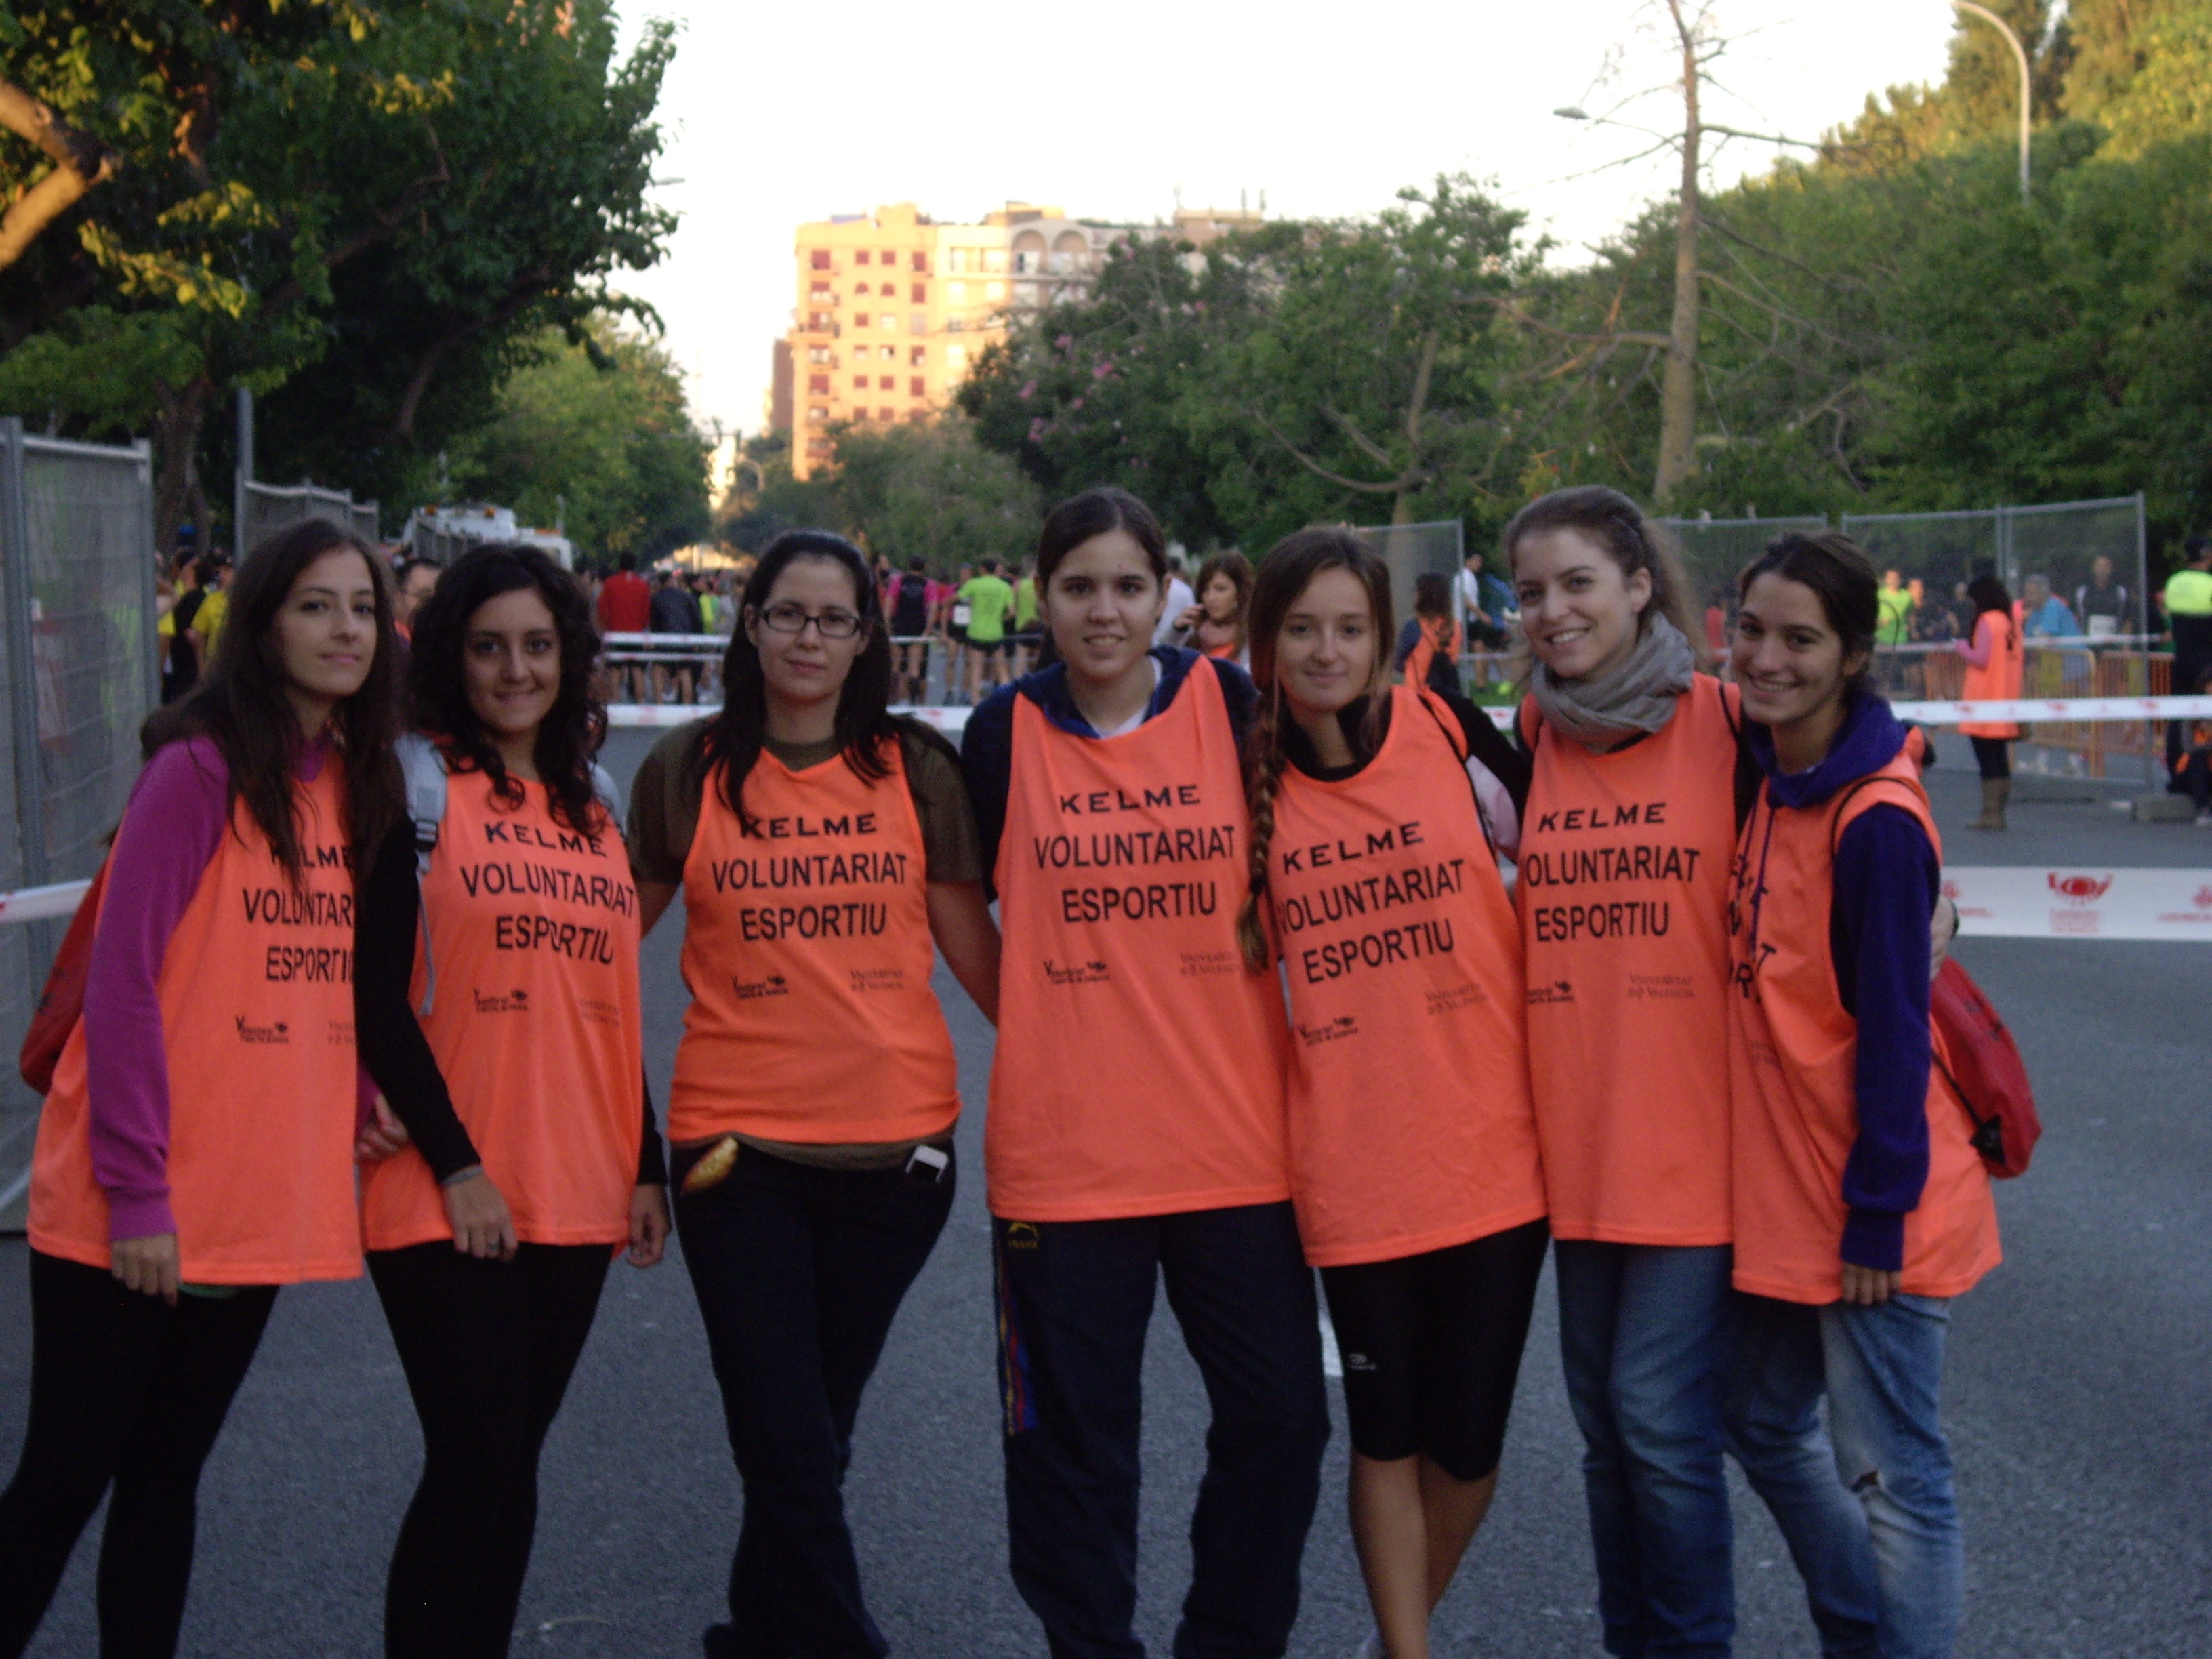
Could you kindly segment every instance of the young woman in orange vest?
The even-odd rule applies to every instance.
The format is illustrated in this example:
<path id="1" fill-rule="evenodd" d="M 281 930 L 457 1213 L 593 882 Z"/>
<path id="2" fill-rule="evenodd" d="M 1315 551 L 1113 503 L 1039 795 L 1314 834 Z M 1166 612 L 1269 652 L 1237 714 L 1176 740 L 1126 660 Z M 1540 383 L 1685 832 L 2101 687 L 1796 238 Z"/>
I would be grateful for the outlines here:
<path id="1" fill-rule="evenodd" d="M 2024 667 L 2023 641 L 2009 592 L 1996 575 L 1984 573 L 1967 584 L 1968 597 L 1978 612 L 1971 639 L 1956 641 L 1954 647 L 1966 662 L 1962 696 L 1966 701 L 2012 701 L 2021 696 Z M 1982 781 L 1982 815 L 1966 827 L 1984 830 L 2004 830 L 2010 790 L 2010 743 L 2021 736 L 2021 726 L 2011 721 L 1963 722 L 1959 729 L 1970 738 Z"/>
<path id="2" fill-rule="evenodd" d="M 1989 1174 L 1971 1143 L 1969 1115 L 1932 1063 L 1929 925 L 1940 888 L 1940 841 L 1901 727 L 1868 679 L 1878 611 L 1873 565 L 1846 537 L 1785 535 L 1744 573 L 1732 657 L 1763 784 L 1740 844 L 1729 910 L 1732 951 L 1734 1281 L 1748 1303 L 1731 1409 L 1774 1422 L 1811 1417 L 1826 1395 L 1839 1484 L 1856 1496 L 1877 1566 L 1883 1659 L 1945 1659 L 1952 1652 L 1961 1601 L 1962 1559 L 1951 1461 L 1937 1409 L 1948 1305 L 1997 1264 L 2000 1251 Z"/>
<path id="3" fill-rule="evenodd" d="M 1740 747 L 1735 690 L 1698 672 L 1685 623 L 1686 592 L 1678 562 L 1632 501 L 1602 487 L 1575 487 L 1540 498 L 1515 518 L 1504 540 L 1533 660 L 1519 727 L 1534 767 L 1517 854 L 1530 1073 L 1556 1257 L 1565 1378 L 1585 1446 L 1584 1472 L 1607 1648 L 1616 1655 L 1725 1656 L 1733 1640 L 1734 1613 L 1722 1395 L 1731 1340 L 1727 900 Z M 1792 1546 L 1826 1655 L 1873 1652 L 1873 1566 L 1855 1510 L 1820 1452 L 1817 1419 L 1765 1426 L 1732 1447 Z"/>
<path id="4" fill-rule="evenodd" d="M 890 714 L 893 648 L 863 556 L 841 537 L 793 530 L 769 544 L 749 580 L 724 666 L 726 702 L 719 714 L 670 732 L 649 754 L 633 787 L 631 849 L 648 931 L 681 890 L 686 909 L 682 971 L 691 994 L 668 1108 L 678 1226 L 720 1387 L 745 1510 L 728 1577 L 728 1620 L 705 1632 L 708 1656 L 881 1656 L 888 1649 L 866 1605 L 841 1493 L 860 1401 L 902 1297 L 927 1259 L 952 1202 L 957 1094 L 953 1044 L 931 982 L 933 944 L 988 1018 L 997 1012 L 998 939 L 982 885 L 984 866 L 953 751 L 924 725 Z"/>
<path id="5" fill-rule="evenodd" d="M 643 1101 L 637 904 L 612 807 L 595 793 L 592 756 L 605 717 L 590 688 L 599 647 L 588 603 L 574 580 L 533 547 L 493 544 L 471 550 L 447 568 L 415 618 L 408 667 L 410 815 L 380 844 L 362 890 L 356 1002 L 363 1061 L 414 1144 L 364 1171 L 360 1211 L 368 1260 L 423 1429 L 424 1467 L 395 1547 L 386 1585 L 385 1648 L 392 1659 L 487 1659 L 507 1653 L 535 1533 L 538 1459 L 591 1327 L 612 1251 L 625 1245 L 640 1267 L 659 1261 L 669 1225 L 661 1147 Z"/>
<path id="6" fill-rule="evenodd" d="M 1193 1573 L 1175 1650 L 1184 1656 L 1281 1655 L 1297 1613 L 1299 1564 L 1328 1431 L 1315 1296 L 1289 1199 L 1282 998 L 1275 975 L 1247 969 L 1235 931 L 1250 858 L 1239 750 L 1256 701 L 1249 676 L 1231 661 L 1151 643 L 1167 601 L 1165 540 L 1150 509 L 1125 490 L 1099 488 L 1060 503 L 1042 526 L 1037 564 L 1044 616 L 1061 660 L 994 695 L 969 720 L 962 757 L 1001 904 L 1006 949 L 986 1148 L 997 1265 L 1011 1565 L 1017 1586 L 1064 1659 L 1133 1656 L 1141 1360 L 1159 1277 L 1214 1408 L 1192 1540 Z"/>
<path id="7" fill-rule="evenodd" d="M 1526 1061 L 1520 938 L 1474 776 L 1508 801 L 1526 790 L 1528 763 L 1473 703 L 1413 682 L 1389 690 L 1390 575 L 1380 558 L 1348 532 L 1316 529 L 1296 533 L 1269 552 L 1261 567 L 1251 615 L 1261 708 L 1250 754 L 1251 884 L 1238 925 L 1248 965 L 1262 971 L 1285 960 L 1291 1021 L 1289 1087 L 1291 1181 L 1307 1261 L 1319 1268 L 1345 1365 L 1345 1400 L 1352 1438 L 1351 1523 L 1380 1633 L 1376 1650 L 1396 1659 L 1429 1659 L 1428 1622 L 1489 1506 L 1548 1234 Z"/>
<path id="8" fill-rule="evenodd" d="M 0 1655 L 13 1659 L 27 1646 L 85 1524 L 112 1484 L 97 1583 L 102 1653 L 152 1659 L 174 1653 L 191 1571 L 197 1481 L 283 1284 L 356 1277 L 362 1266 L 353 1192 L 359 1094 L 353 1018 L 353 847 L 373 843 L 401 813 L 401 786 L 392 757 L 394 631 L 390 595 L 370 548 L 327 523 L 313 520 L 262 544 L 240 568 L 226 627 L 198 689 L 147 722 L 147 757 L 111 851 L 81 1020 L 61 1055 L 39 1127 L 29 1197 L 32 1393 L 20 1464 L 0 1503 Z"/>

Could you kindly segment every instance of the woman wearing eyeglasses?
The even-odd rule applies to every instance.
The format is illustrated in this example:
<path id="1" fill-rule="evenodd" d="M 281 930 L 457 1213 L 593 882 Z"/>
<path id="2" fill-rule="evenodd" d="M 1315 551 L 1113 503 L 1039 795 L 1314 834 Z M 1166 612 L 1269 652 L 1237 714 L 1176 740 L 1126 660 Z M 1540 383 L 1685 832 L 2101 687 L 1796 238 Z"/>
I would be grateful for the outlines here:
<path id="1" fill-rule="evenodd" d="M 956 1067 L 950 1033 L 931 985 L 933 942 L 987 1017 L 996 1019 L 999 939 L 984 896 L 982 854 L 956 757 L 929 728 L 889 714 L 893 653 L 866 562 L 853 545 L 825 532 L 792 531 L 771 543 L 748 582 L 724 666 L 726 703 L 719 714 L 670 732 L 640 768 L 632 793 L 629 842 L 646 931 L 684 893 L 683 972 L 691 994 L 668 1106 L 678 1229 L 708 1338 L 745 1504 L 728 1584 L 729 1618 L 704 1634 L 708 1659 L 793 1653 L 881 1656 L 888 1649 L 864 1601 L 841 1491 L 860 1399 L 902 1299 L 941 1231 L 952 1200 Z"/>

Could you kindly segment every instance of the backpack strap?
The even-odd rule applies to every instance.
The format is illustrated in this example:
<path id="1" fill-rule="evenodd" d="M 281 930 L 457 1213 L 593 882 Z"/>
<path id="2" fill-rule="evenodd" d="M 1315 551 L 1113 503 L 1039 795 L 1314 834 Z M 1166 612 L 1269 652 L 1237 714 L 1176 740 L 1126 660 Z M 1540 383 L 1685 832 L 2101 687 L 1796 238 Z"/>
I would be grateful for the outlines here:
<path id="1" fill-rule="evenodd" d="M 416 845 L 418 883 L 428 873 L 431 855 L 438 842 L 447 800 L 448 771 L 444 754 L 429 737 L 412 732 L 402 734 L 394 745 L 402 772 L 407 810 Z M 417 1011 L 418 1018 L 428 1018 L 434 1010 L 435 992 L 435 967 L 428 911 L 417 895 L 418 921 L 425 974 L 425 993 Z"/>
<path id="2" fill-rule="evenodd" d="M 1459 729 L 1455 720 L 1446 719 L 1452 711 L 1441 697 L 1425 687 L 1416 688 L 1418 702 L 1434 720 L 1460 763 L 1460 771 L 1468 782 L 1478 821 L 1493 860 L 1499 855 L 1496 838 L 1469 766 L 1478 763 L 1470 753 L 1464 732 Z"/>

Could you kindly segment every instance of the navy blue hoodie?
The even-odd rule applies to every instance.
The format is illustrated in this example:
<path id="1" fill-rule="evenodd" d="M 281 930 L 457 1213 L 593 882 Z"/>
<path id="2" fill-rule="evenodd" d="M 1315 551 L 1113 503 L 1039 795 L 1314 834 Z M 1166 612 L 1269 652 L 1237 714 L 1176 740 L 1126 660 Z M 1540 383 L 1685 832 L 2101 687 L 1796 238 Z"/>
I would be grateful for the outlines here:
<path id="1" fill-rule="evenodd" d="M 1858 1023 L 1855 1079 L 1859 1130 L 1843 1176 L 1842 1194 L 1850 1208 L 1840 1251 L 1844 1263 L 1896 1272 L 1903 1264 L 1905 1218 L 1920 1201 L 1929 1166 L 1926 1099 L 1932 1054 L 1929 1025 L 1930 921 L 1940 888 L 1940 863 L 1919 822 L 1899 806 L 1878 804 L 1860 814 L 1843 833 L 1835 854 L 1830 946 L 1840 1000 Z M 1854 691 L 1843 724 L 1826 758 L 1802 773 L 1783 774 L 1767 728 L 1748 722 L 1748 744 L 1765 776 L 1768 796 L 1778 808 L 1814 807 L 1891 762 L 1904 744 L 1905 729 L 1880 696 Z"/>

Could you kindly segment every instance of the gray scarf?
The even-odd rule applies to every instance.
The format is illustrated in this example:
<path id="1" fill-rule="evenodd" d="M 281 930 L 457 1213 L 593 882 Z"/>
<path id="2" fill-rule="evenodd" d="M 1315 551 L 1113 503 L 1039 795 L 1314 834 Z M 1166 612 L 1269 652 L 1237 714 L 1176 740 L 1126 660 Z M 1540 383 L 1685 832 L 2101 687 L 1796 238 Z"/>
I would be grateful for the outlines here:
<path id="1" fill-rule="evenodd" d="M 1593 748 L 1611 747 L 1634 735 L 1657 732 L 1672 718 L 1679 696 L 1692 686 L 1695 659 L 1688 640 L 1666 617 L 1654 613 L 1628 660 L 1610 673 L 1579 681 L 1559 681 L 1540 662 L 1530 665 L 1529 688 L 1545 720 L 1559 732 Z"/>

